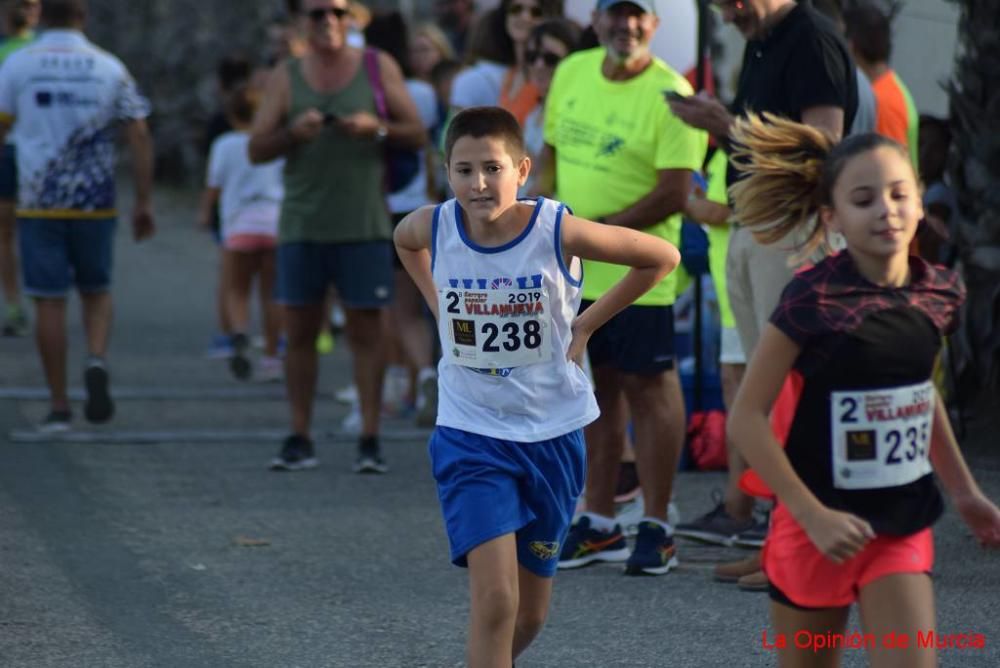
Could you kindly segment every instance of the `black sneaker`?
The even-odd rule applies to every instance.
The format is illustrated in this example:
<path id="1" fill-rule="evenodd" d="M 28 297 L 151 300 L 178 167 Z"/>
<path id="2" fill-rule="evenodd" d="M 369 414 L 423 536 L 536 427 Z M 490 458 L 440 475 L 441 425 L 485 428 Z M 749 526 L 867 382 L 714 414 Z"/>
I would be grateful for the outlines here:
<path id="1" fill-rule="evenodd" d="M 92 423 L 104 423 L 111 419 L 115 408 L 109 392 L 109 375 L 103 361 L 97 358 L 92 358 L 88 363 L 84 375 L 84 381 L 86 392 L 86 400 L 84 408 L 85 419 Z"/>
<path id="2" fill-rule="evenodd" d="M 700 517 L 690 522 L 677 524 L 673 533 L 677 536 L 712 544 L 729 546 L 733 544 L 736 535 L 750 529 L 754 526 L 754 519 L 740 520 L 732 518 L 727 512 L 720 494 L 715 494 L 713 499 L 718 503 L 712 510 Z"/>
<path id="3" fill-rule="evenodd" d="M 361 437 L 358 447 L 358 456 L 353 467 L 354 473 L 374 473 L 383 474 L 388 472 L 388 467 L 381 456 L 380 447 L 377 437 Z"/>
<path id="4" fill-rule="evenodd" d="M 242 333 L 236 333 L 231 338 L 231 343 L 233 352 L 229 360 L 230 369 L 236 379 L 243 381 L 248 380 L 252 374 L 252 366 L 248 357 L 248 353 L 250 346 L 250 342 L 247 336 Z"/>
<path id="5" fill-rule="evenodd" d="M 639 525 L 635 546 L 626 563 L 625 574 L 630 575 L 660 575 L 665 574 L 678 565 L 676 550 L 672 536 L 668 535 L 666 529 L 657 522 L 649 521 L 643 521 Z"/>
<path id="6" fill-rule="evenodd" d="M 270 469 L 276 471 L 296 471 L 312 469 L 318 467 L 318 460 L 315 456 L 313 442 L 309 439 L 297 434 L 293 434 L 286 438 L 280 454 L 271 461 Z"/>
<path id="7" fill-rule="evenodd" d="M 733 539 L 732 543 L 737 546 L 748 548 L 758 548 L 762 547 L 767 535 L 769 524 L 769 514 L 765 514 L 763 518 L 756 521 L 751 528 L 737 534 Z"/>
<path id="8" fill-rule="evenodd" d="M 72 413 L 68 410 L 62 411 L 51 411 L 37 427 L 37 430 L 42 433 L 54 434 L 69 432 L 72 419 Z"/>

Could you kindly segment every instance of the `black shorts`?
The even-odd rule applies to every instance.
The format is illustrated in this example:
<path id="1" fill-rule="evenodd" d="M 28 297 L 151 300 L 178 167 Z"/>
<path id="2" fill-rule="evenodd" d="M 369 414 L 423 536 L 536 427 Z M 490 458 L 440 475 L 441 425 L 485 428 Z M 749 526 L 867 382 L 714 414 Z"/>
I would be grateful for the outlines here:
<path id="1" fill-rule="evenodd" d="M 674 319 L 672 306 L 639 306 L 633 305 L 625 308 L 592 335 L 588 343 L 588 354 L 592 367 L 610 366 L 624 373 L 650 376 L 675 369 Z M 593 301 L 582 301 L 581 312 L 591 305 Z"/>

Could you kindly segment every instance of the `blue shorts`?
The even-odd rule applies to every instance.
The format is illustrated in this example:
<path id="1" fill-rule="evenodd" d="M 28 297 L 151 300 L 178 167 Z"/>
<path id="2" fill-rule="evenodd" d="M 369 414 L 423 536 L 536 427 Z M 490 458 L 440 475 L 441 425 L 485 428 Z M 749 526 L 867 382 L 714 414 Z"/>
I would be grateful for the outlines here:
<path id="1" fill-rule="evenodd" d="M 592 367 L 610 366 L 623 373 L 652 376 L 673 369 L 675 365 L 674 330 L 673 306 L 642 306 L 630 305 L 616 315 L 592 335 L 588 343 L 588 354 Z M 581 305 L 581 312 L 591 305 L 593 301 L 584 301 Z"/>
<path id="2" fill-rule="evenodd" d="M 0 153 L 0 199 L 7 200 L 16 200 L 18 188 L 16 157 L 16 146 L 8 143 L 3 146 L 2 153 Z"/>
<path id="3" fill-rule="evenodd" d="M 345 307 L 360 309 L 384 307 L 391 301 L 394 281 L 392 243 L 388 241 L 367 242 L 333 243 L 301 242 L 281 243 L 277 249 L 277 267 L 276 300 L 284 304 L 293 306 L 310 305 L 323 302 L 330 286 L 335 286 Z"/>
<path id="4" fill-rule="evenodd" d="M 25 293 L 33 297 L 50 298 L 65 297 L 73 284 L 82 293 L 100 293 L 110 289 L 114 239 L 117 222 L 116 218 L 92 219 L 62 219 L 18 218 L 18 238 Z"/>
<path id="5" fill-rule="evenodd" d="M 581 429 L 550 440 L 528 443 L 501 440 L 438 425 L 431 436 L 429 450 L 450 547 L 451 560 L 456 566 L 467 567 L 467 553 L 477 546 L 509 533 L 515 533 L 519 563 L 539 577 L 552 577 L 555 573 L 561 548 L 571 523 L 579 496 L 583 489 L 587 461 Z"/>

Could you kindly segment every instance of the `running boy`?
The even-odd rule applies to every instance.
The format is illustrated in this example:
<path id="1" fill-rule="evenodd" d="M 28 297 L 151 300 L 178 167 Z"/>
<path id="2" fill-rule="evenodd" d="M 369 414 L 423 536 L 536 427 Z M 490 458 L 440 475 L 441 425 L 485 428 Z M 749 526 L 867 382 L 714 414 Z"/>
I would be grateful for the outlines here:
<path id="1" fill-rule="evenodd" d="M 679 263 L 679 253 L 670 243 L 631 229 L 602 225 L 572 216 L 563 204 L 547 199 L 517 201 L 517 192 L 531 170 L 518 121 L 508 112 L 493 106 L 466 109 L 452 119 L 445 141 L 446 168 L 455 199 L 411 213 L 395 230 L 397 253 L 438 320 L 443 357 L 440 363 L 438 417 L 429 447 L 454 563 L 469 568 L 471 603 L 467 657 L 469 666 L 508 667 L 540 631 L 547 613 L 558 556 L 584 482 L 585 458 L 581 429 L 600 414 L 588 378 L 578 365 L 591 333 L 649 289 Z M 633 268 L 612 290 L 579 315 L 582 258 L 627 265 Z"/>
<path id="2" fill-rule="evenodd" d="M 957 275 L 907 253 L 923 212 L 918 184 L 907 151 L 894 141 L 872 134 L 852 136 L 835 146 L 828 136 L 807 126 L 769 116 L 736 122 L 734 157 L 747 176 L 731 188 L 738 217 L 765 244 L 798 232 L 805 241 L 804 253 L 823 242 L 827 229 L 844 236 L 848 248 L 796 276 L 785 290 L 747 370 L 728 425 L 738 447 L 778 498 L 763 554 L 763 567 L 771 582 L 772 620 L 776 633 L 843 633 L 851 603 L 859 601 L 864 630 L 878 640 L 891 631 L 914 638 L 935 628 L 931 526 L 944 510 L 934 471 L 975 536 L 984 546 L 1000 546 L 1000 510 L 979 490 L 962 457 L 930 377 L 942 336 L 951 326 L 965 292 Z M 802 388 L 784 452 L 773 436 L 767 415 L 789 371 L 802 377 Z M 936 666 L 934 647 L 888 648 L 876 641 L 870 651 L 871 666 Z M 837 666 L 841 649 L 799 649 L 791 642 L 780 653 L 780 666 Z"/>
<path id="3" fill-rule="evenodd" d="M 252 165 L 248 156 L 249 130 L 255 108 L 253 92 L 244 85 L 229 92 L 225 107 L 226 117 L 233 129 L 217 138 L 211 146 L 206 187 L 201 200 L 200 225 L 210 227 L 213 208 L 221 200 L 220 212 L 223 253 L 222 269 L 224 276 L 220 284 L 225 286 L 224 307 L 233 328 L 231 370 L 238 379 L 244 380 L 250 377 L 253 368 L 247 356 L 250 343 L 247 334 L 250 321 L 250 296 L 255 276 L 259 281 L 258 287 L 265 343 L 257 378 L 267 381 L 280 380 L 282 373 L 282 360 L 277 356 L 281 326 L 280 308 L 273 298 L 278 221 L 284 189 L 282 179 L 283 159 L 260 165 Z"/>

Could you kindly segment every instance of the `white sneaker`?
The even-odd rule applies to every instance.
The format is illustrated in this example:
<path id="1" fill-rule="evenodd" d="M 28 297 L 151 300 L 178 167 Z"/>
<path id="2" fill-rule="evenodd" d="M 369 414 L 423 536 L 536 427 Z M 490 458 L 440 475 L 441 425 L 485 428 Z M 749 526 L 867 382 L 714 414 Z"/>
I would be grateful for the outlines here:
<path id="1" fill-rule="evenodd" d="M 284 378 L 283 360 L 277 357 L 262 356 L 258 364 L 255 379 L 260 382 L 268 383 L 275 382 L 279 382 Z"/>

